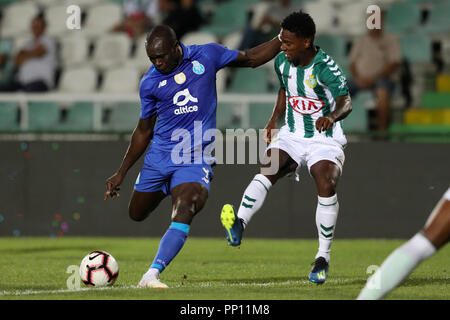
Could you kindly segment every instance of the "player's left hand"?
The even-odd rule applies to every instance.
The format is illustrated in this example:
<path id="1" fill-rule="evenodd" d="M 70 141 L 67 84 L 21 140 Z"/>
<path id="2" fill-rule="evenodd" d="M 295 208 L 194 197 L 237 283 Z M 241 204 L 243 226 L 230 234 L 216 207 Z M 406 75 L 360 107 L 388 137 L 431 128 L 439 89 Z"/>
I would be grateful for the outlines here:
<path id="1" fill-rule="evenodd" d="M 324 116 L 326 117 L 320 117 L 316 122 L 316 129 L 320 132 L 329 130 L 333 125 L 335 120 L 328 116 Z"/>

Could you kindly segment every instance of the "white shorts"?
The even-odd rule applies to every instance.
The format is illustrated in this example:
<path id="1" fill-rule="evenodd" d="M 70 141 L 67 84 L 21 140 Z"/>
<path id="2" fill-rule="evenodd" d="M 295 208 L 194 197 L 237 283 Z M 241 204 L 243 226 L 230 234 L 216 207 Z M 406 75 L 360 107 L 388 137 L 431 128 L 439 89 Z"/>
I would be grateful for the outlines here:
<path id="1" fill-rule="evenodd" d="M 266 149 L 266 154 L 269 149 L 276 148 L 285 151 L 298 165 L 295 172 L 295 180 L 299 181 L 299 171 L 302 166 L 306 165 L 309 173 L 311 167 L 316 163 L 322 160 L 328 160 L 336 164 L 340 170 L 340 174 L 342 174 L 345 156 L 342 146 L 338 143 L 331 139 L 320 139 L 303 138 L 282 128 Z"/>

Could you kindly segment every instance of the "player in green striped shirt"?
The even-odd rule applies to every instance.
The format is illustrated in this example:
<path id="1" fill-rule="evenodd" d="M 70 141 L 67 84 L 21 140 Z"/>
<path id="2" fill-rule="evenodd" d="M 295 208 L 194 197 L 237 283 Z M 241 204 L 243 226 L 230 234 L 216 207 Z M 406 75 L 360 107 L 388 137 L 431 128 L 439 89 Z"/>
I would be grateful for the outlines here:
<path id="1" fill-rule="evenodd" d="M 298 170 L 305 164 L 317 184 L 318 198 L 316 213 L 316 223 L 319 240 L 319 248 L 309 278 L 311 282 L 322 283 L 326 280 L 330 258 L 330 249 L 334 235 L 339 206 L 336 191 L 337 182 L 341 174 L 345 158 L 343 150 L 347 142 L 340 122 L 351 112 L 351 100 L 348 93 L 346 78 L 337 63 L 320 48 L 314 45 L 315 23 L 309 15 L 301 11 L 292 13 L 283 20 L 280 36 L 282 52 L 276 57 L 274 66 L 280 82 L 277 101 L 271 118 L 266 127 L 266 140 L 270 143 L 266 152 L 269 162 L 261 167 L 261 172 L 254 177 L 245 191 L 238 212 L 230 205 L 225 205 L 222 210 L 221 219 L 230 245 L 236 246 L 241 243 L 242 233 L 253 215 L 260 209 L 271 186 L 287 174 L 294 172 L 298 182 Z M 285 123 L 276 136 L 273 136 L 277 121 L 284 113 Z"/>

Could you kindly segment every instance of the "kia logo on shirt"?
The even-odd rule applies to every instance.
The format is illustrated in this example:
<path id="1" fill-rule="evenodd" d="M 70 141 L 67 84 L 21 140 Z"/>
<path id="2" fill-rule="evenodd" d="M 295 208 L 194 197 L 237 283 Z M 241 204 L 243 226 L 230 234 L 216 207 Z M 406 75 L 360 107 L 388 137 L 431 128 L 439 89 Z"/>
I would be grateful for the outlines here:
<path id="1" fill-rule="evenodd" d="M 323 101 L 299 96 L 289 97 L 289 102 L 291 105 L 294 111 L 304 115 L 310 115 L 315 113 L 319 111 L 324 107 L 324 103 Z"/>

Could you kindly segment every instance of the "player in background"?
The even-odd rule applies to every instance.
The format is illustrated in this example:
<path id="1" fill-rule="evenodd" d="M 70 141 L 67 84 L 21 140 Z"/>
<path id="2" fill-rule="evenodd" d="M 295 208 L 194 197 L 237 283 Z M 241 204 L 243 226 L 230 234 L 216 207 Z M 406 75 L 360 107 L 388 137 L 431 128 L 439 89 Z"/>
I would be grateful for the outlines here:
<path id="1" fill-rule="evenodd" d="M 179 42 L 172 28 L 164 25 L 158 25 L 146 37 L 146 51 L 153 65 L 143 77 L 140 84 L 141 113 L 137 126 L 133 132 L 129 146 L 119 169 L 106 182 L 105 199 L 119 197 L 119 188 L 127 172 L 144 152 L 151 141 L 141 172 L 137 178 L 129 205 L 129 217 L 136 221 L 143 221 L 168 194 L 172 199 L 171 224 L 161 240 L 158 251 L 150 267 L 139 283 L 139 287 L 168 288 L 159 279 L 159 275 L 169 264 L 182 248 L 188 235 L 193 218 L 205 205 L 213 175 L 211 166 L 214 165 L 214 159 L 208 151 L 213 143 L 216 126 L 217 95 L 216 90 L 216 73 L 225 66 L 244 67 L 257 67 L 273 59 L 280 50 L 280 41 L 278 37 L 244 52 L 230 49 L 215 43 L 203 45 L 186 46 Z"/>
<path id="2" fill-rule="evenodd" d="M 430 257 L 450 240 L 450 187 L 434 208 L 425 224 L 424 228 L 408 241 L 400 247 L 395 250 L 386 258 L 380 267 L 369 279 L 357 298 L 359 300 L 377 300 L 382 298 L 401 283 L 420 263 Z"/>
<path id="3" fill-rule="evenodd" d="M 228 243 L 233 246 L 240 245 L 243 231 L 254 214 L 260 209 L 269 190 L 280 178 L 294 171 L 298 182 L 298 171 L 302 165 L 306 165 L 317 186 L 318 198 L 316 213 L 316 222 L 319 240 L 319 248 L 309 278 L 311 282 L 322 283 L 326 280 L 330 258 L 330 249 L 334 235 L 339 206 L 336 190 L 337 183 L 341 174 L 345 157 L 343 150 L 347 142 L 340 123 L 351 111 L 351 103 L 344 75 L 336 62 L 320 48 L 314 45 L 315 27 L 313 19 L 307 14 L 301 11 L 293 13 L 285 18 L 281 25 L 282 30 L 280 36 L 282 52 L 278 54 L 275 60 L 275 70 L 279 78 L 280 86 L 274 111 L 265 129 L 265 139 L 270 143 L 266 151 L 269 163 L 261 166 L 260 173 L 255 176 L 245 190 L 237 214 L 231 205 L 224 205 L 221 214 L 221 221 L 226 231 Z M 276 137 L 272 137 L 277 121 L 285 113 L 285 122 Z M 273 173 L 264 169 L 276 167 Z"/>

